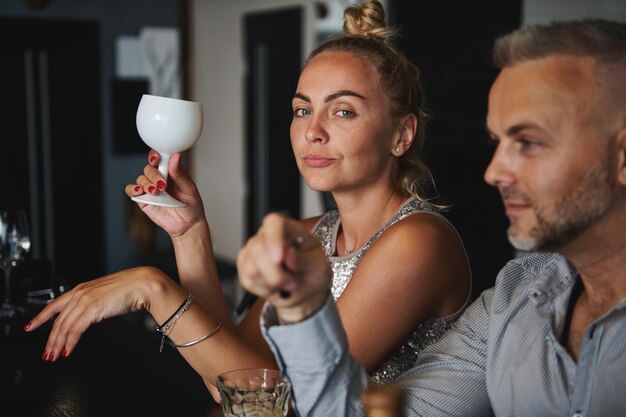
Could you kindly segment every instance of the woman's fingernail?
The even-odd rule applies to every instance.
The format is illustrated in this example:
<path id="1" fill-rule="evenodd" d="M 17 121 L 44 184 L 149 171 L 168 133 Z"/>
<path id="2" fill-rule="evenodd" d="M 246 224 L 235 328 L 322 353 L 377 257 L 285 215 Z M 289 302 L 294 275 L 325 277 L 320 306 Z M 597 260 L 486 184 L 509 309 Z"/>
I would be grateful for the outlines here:
<path id="1" fill-rule="evenodd" d="M 135 186 L 134 191 L 136 192 L 140 192 L 141 190 L 141 186 L 137 186 L 139 185 Z"/>
<path id="2" fill-rule="evenodd" d="M 31 327 L 32 323 L 33 322 L 30 322 L 26 323 L 23 327 L 24 330 L 28 330 Z"/>
<path id="3" fill-rule="evenodd" d="M 54 357 L 54 352 L 51 352 L 48 358 L 49 361 L 53 361 Z"/>
<path id="4" fill-rule="evenodd" d="M 157 186 L 159 190 L 163 190 L 164 189 L 166 184 L 165 183 L 163 180 L 159 180 L 158 182 L 157 180 Z"/>
<path id="5" fill-rule="evenodd" d="M 156 160 L 156 155 L 152 155 L 151 157 L 150 155 L 149 161 L 150 163 L 154 162 L 155 158 Z"/>
<path id="6" fill-rule="evenodd" d="M 148 193 L 153 193 L 155 191 L 155 187 L 153 186 L 149 186 L 148 189 Z"/>
<path id="7" fill-rule="evenodd" d="M 66 348 L 64 348 L 62 352 L 62 356 L 65 357 L 69 356 L 68 355 L 68 352 Z"/>
<path id="8" fill-rule="evenodd" d="M 46 361 L 48 357 L 48 354 L 45 350 L 42 355 L 42 360 Z"/>

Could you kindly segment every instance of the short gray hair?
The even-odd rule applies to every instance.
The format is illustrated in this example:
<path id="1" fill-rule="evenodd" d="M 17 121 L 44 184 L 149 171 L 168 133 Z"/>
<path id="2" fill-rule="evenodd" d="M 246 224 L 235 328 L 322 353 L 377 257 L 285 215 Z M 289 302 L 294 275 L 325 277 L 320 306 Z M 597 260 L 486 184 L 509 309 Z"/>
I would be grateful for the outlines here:
<path id="1" fill-rule="evenodd" d="M 559 55 L 588 56 L 605 63 L 626 63 L 626 23 L 601 19 L 584 19 L 571 21 L 558 21 L 547 24 L 540 24 L 525 26 L 496 40 L 493 52 L 493 62 L 499 69 L 525 61 L 546 57 L 550 55 Z"/>

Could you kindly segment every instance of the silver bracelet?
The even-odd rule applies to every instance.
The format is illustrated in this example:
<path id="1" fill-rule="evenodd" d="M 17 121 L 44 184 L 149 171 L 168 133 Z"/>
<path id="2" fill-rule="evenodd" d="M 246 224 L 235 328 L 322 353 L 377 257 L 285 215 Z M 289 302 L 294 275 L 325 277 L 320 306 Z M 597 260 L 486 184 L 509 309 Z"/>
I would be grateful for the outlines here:
<path id="1" fill-rule="evenodd" d="M 156 330 L 162 333 L 161 342 L 159 352 L 163 351 L 165 341 L 165 337 L 169 335 L 177 321 L 186 311 L 189 307 L 194 298 L 190 293 L 185 300 L 181 305 L 169 319 L 161 326 L 157 326 Z"/>
<path id="2" fill-rule="evenodd" d="M 180 348 L 185 347 L 189 347 L 201 342 L 209 338 L 218 332 L 221 328 L 221 322 L 218 322 L 217 326 L 207 334 L 198 339 L 192 341 L 187 343 L 178 345 L 179 344 L 174 344 L 175 347 Z"/>

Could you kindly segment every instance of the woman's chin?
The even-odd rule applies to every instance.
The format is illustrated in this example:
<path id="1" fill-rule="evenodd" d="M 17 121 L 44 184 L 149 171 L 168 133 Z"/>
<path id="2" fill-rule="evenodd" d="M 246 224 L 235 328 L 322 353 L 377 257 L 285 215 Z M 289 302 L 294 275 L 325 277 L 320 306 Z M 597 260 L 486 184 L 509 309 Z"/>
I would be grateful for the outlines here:
<path id="1" fill-rule="evenodd" d="M 305 184 L 312 190 L 318 192 L 331 192 L 333 188 L 326 183 L 322 181 L 307 180 L 305 177 Z"/>

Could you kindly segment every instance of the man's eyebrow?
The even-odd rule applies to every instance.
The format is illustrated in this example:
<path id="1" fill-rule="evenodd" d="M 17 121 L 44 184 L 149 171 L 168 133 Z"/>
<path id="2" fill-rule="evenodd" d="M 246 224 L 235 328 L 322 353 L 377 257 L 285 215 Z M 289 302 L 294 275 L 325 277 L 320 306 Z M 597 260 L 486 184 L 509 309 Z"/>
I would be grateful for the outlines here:
<path id="1" fill-rule="evenodd" d="M 362 95 L 351 90 L 341 90 L 336 92 L 325 97 L 324 102 L 327 103 L 336 99 L 343 96 L 353 96 L 361 99 L 366 100 L 366 97 L 362 96 Z M 310 103 L 311 99 L 307 96 L 301 93 L 297 92 L 294 95 L 294 99 L 297 98 Z"/>
<path id="2" fill-rule="evenodd" d="M 529 129 L 540 129 L 539 127 L 533 124 L 526 123 L 522 123 L 510 127 L 507 129 L 506 134 L 508 136 L 512 136 L 517 134 L 521 132 L 522 131 Z M 497 137 L 497 135 L 486 126 L 485 129 L 486 133 L 490 135 L 490 136 Z"/>
<path id="3" fill-rule="evenodd" d="M 521 123 L 521 124 L 514 125 L 508 128 L 506 133 L 508 134 L 506 135 L 512 136 L 517 134 L 522 131 L 529 129 L 535 129 L 538 127 L 537 126 L 530 124 L 525 123 Z"/>

